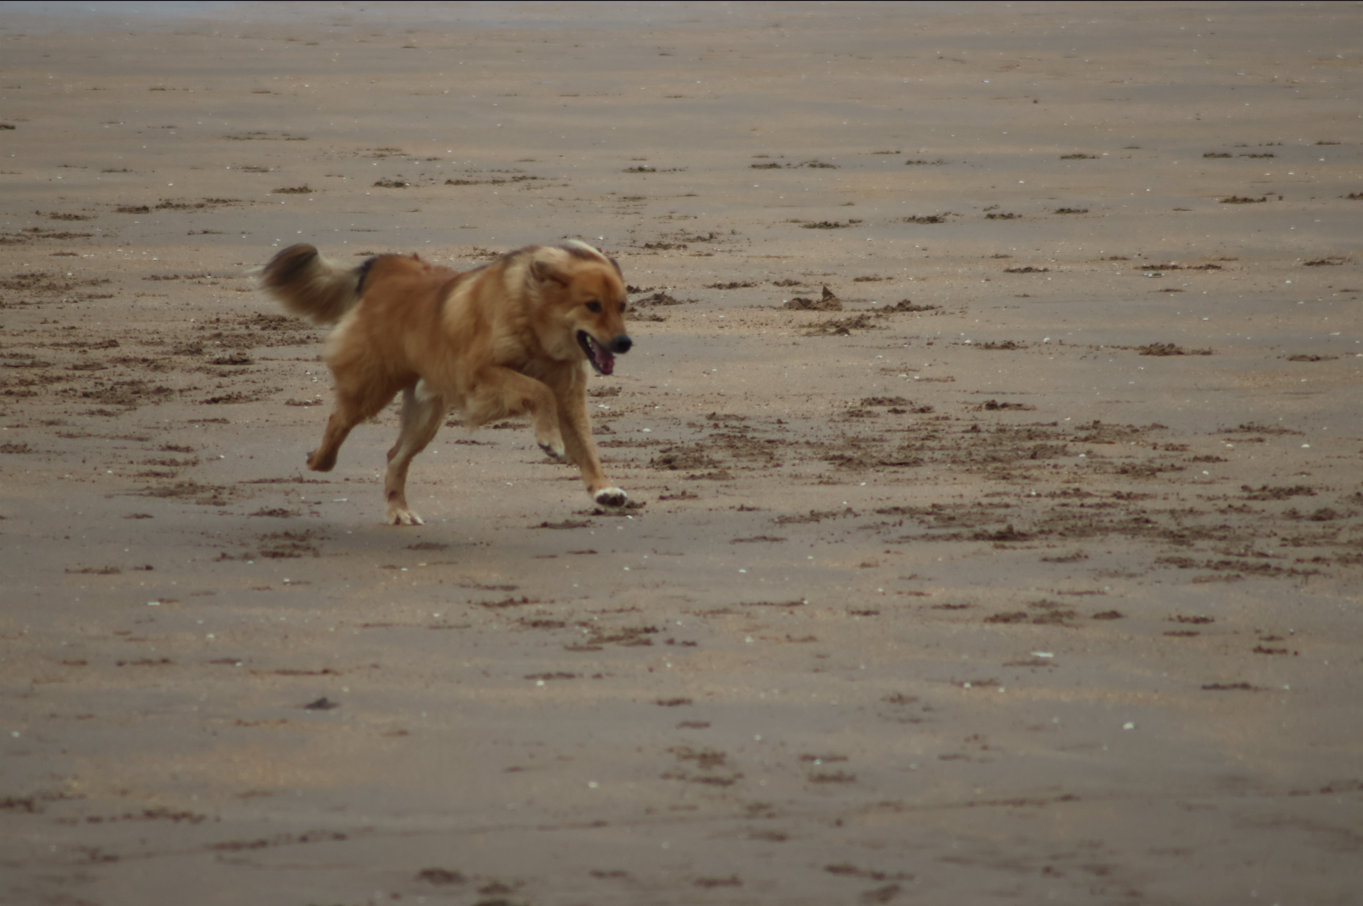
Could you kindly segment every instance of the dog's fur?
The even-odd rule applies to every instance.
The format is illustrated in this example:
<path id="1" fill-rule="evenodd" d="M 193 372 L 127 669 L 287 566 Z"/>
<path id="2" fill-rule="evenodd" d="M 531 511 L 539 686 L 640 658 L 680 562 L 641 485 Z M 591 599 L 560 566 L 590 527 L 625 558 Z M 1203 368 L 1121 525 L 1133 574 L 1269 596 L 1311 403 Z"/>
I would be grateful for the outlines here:
<path id="1" fill-rule="evenodd" d="M 603 375 L 612 373 L 615 355 L 627 352 L 633 343 L 625 331 L 626 291 L 617 262 L 585 243 L 573 241 L 560 246 L 530 246 L 510 253 L 488 265 L 462 273 L 422 261 L 418 256 L 380 255 L 352 268 L 325 260 L 312 245 L 300 244 L 282 250 L 258 272 L 262 288 L 289 311 L 321 325 L 336 325 L 326 343 L 325 359 L 336 380 L 336 403 L 320 446 L 307 457 L 310 469 L 327 472 L 334 467 L 340 446 L 355 425 L 376 415 L 402 390 L 401 434 L 389 454 L 386 476 L 387 522 L 398 526 L 422 523 L 408 505 L 404 488 L 410 461 L 432 440 L 451 408 L 458 410 L 469 428 L 511 415 L 530 414 L 540 446 L 551 456 L 575 462 L 595 502 L 606 507 L 625 506 L 628 496 L 607 480 L 596 453 L 586 406 L 587 362 Z"/>

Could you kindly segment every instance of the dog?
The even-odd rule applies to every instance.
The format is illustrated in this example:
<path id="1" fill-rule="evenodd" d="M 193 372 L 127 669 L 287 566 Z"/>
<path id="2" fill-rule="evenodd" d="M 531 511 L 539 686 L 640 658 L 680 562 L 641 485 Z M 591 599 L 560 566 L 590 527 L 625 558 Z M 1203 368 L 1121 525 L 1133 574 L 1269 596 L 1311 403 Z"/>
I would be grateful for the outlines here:
<path id="1" fill-rule="evenodd" d="M 451 408 L 458 411 L 470 429 L 507 416 L 530 414 L 539 446 L 552 457 L 576 463 L 593 501 L 605 508 L 626 506 L 629 497 L 606 478 L 596 450 L 586 405 L 587 364 L 601 375 L 612 375 L 616 356 L 630 351 L 633 341 L 625 331 L 626 289 L 618 263 L 587 243 L 574 240 L 555 246 L 530 246 L 508 253 L 490 264 L 463 272 L 425 262 L 416 255 L 379 254 L 353 268 L 326 260 L 313 245 L 297 244 L 282 250 L 257 272 L 260 287 L 292 313 L 319 325 L 335 325 L 326 342 L 324 358 L 334 377 L 336 398 L 321 444 L 307 456 L 309 469 L 325 472 L 334 468 L 340 447 L 354 426 L 375 416 L 401 391 L 401 433 L 389 453 L 385 479 L 386 523 L 394 525 L 423 524 L 404 496 L 410 461 L 431 442 Z"/>

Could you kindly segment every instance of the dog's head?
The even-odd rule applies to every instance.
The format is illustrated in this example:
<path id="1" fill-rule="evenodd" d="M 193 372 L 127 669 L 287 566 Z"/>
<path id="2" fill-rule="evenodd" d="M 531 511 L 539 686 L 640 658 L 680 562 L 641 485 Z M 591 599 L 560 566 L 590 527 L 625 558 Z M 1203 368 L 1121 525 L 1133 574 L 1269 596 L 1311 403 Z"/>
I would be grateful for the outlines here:
<path id="1" fill-rule="evenodd" d="M 562 246 L 540 247 L 533 250 L 529 277 L 537 284 L 544 303 L 537 315 L 537 329 L 546 347 L 566 358 L 571 354 L 561 354 L 574 345 L 598 373 L 608 376 L 613 371 L 615 356 L 629 351 L 633 342 L 625 331 L 626 291 L 619 266 L 615 261 L 586 243 L 573 241 Z"/>

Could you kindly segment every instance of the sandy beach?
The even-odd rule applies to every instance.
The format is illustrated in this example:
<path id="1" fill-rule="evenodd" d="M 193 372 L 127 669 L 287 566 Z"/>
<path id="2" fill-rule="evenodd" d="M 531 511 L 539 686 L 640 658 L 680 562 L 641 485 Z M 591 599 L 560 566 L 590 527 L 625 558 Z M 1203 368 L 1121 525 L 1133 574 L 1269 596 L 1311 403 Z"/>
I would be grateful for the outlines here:
<path id="1" fill-rule="evenodd" d="M 4 4 L 0 30 L 0 901 L 27 906 L 774 904 L 1351 904 L 1363 888 L 1363 332 L 1363 12 L 1357 4 L 839 4 Z M 524 245 L 584 238 L 617 258 L 631 289 L 633 350 L 590 386 L 589 403 L 606 471 L 636 502 L 621 513 L 595 509 L 574 468 L 547 460 L 524 419 L 466 431 L 456 413 L 412 469 L 408 493 L 425 526 L 385 527 L 382 474 L 397 409 L 355 430 L 332 473 L 306 470 L 331 404 L 324 335 L 259 294 L 248 272 L 296 241 L 343 262 L 399 251 L 464 270 Z"/>

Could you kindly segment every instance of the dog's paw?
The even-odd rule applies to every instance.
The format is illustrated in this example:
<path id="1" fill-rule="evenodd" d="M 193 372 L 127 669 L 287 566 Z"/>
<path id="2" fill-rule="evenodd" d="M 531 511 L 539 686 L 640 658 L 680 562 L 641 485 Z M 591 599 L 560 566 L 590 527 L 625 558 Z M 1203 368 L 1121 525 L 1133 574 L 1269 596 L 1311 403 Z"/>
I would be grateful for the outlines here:
<path id="1" fill-rule="evenodd" d="M 334 452 L 329 454 L 319 455 L 320 451 L 314 451 L 307 457 L 307 464 L 310 470 L 324 472 L 330 472 L 335 466 L 337 461 L 337 457 Z"/>
<path id="2" fill-rule="evenodd" d="M 414 512 L 403 508 L 390 507 L 386 516 L 386 524 L 391 525 L 402 526 L 423 525 L 424 521 Z"/>
<path id="3" fill-rule="evenodd" d="M 598 491 L 594 493 L 594 499 L 597 504 L 604 507 L 615 508 L 619 508 L 625 506 L 628 502 L 628 496 L 624 491 L 618 488 L 610 487 Z"/>
<path id="4" fill-rule="evenodd" d="M 557 461 L 561 461 L 565 459 L 566 453 L 566 449 L 561 440 L 550 442 L 539 441 L 538 444 L 547 456 Z"/>

